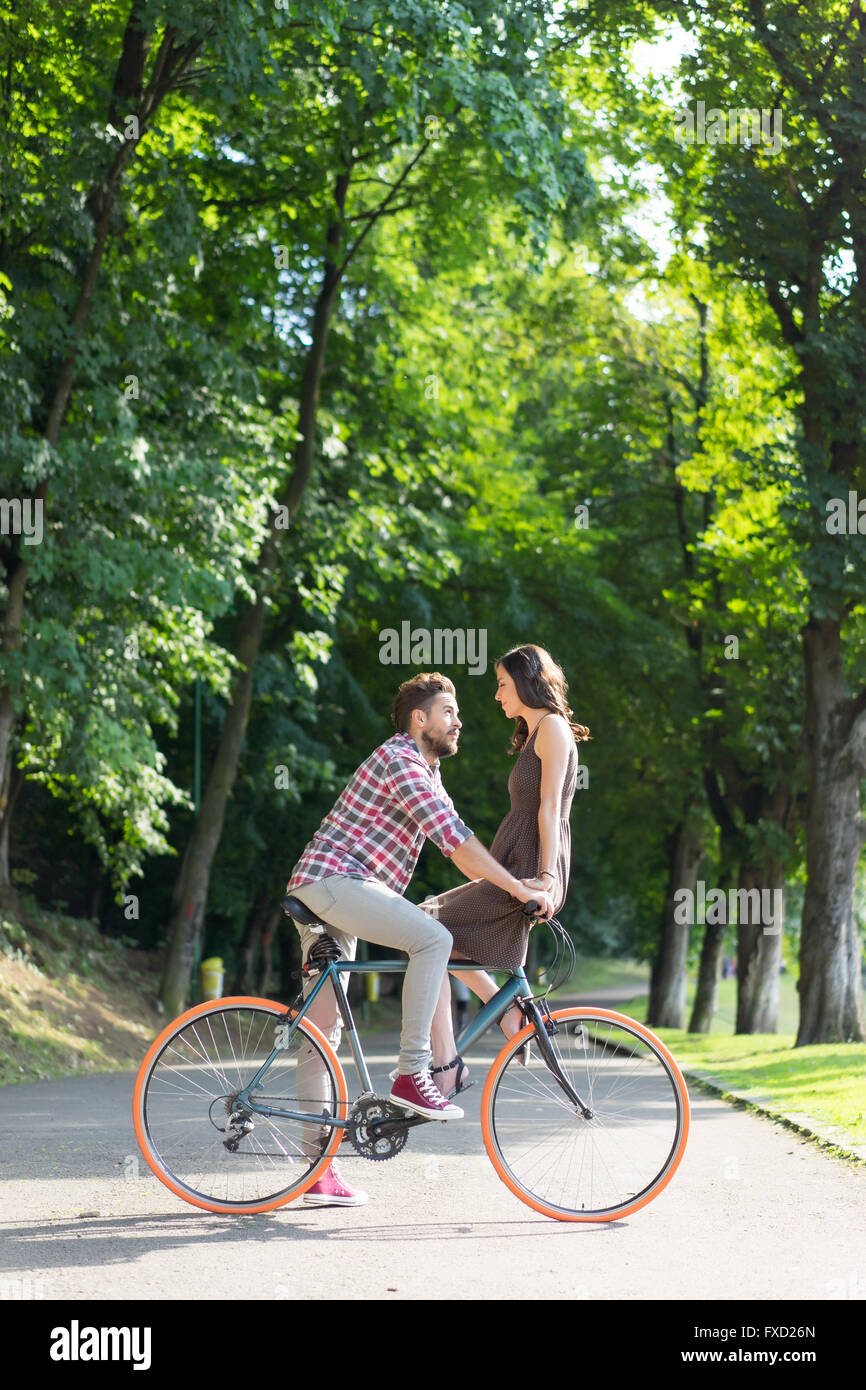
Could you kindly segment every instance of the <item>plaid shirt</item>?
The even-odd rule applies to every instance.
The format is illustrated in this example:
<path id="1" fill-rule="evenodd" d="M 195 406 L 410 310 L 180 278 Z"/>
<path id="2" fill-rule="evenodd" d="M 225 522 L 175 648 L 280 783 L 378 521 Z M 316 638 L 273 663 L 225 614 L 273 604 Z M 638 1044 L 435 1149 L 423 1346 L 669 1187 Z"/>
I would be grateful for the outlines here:
<path id="1" fill-rule="evenodd" d="M 438 761 L 431 767 L 408 735 L 398 733 L 374 750 L 357 770 L 297 862 L 287 888 L 287 893 L 304 884 L 338 874 L 361 879 L 377 878 L 402 896 L 410 880 L 426 835 L 447 856 L 474 833 L 461 821 L 442 783 Z"/>

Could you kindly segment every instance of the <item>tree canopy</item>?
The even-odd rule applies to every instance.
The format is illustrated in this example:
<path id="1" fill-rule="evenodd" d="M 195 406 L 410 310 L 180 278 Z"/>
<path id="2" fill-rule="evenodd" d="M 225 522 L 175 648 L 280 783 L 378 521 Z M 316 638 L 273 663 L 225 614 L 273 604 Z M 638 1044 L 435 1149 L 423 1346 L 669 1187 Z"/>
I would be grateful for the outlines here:
<path id="1" fill-rule="evenodd" d="M 384 660 L 383 632 L 473 633 L 476 657 L 451 662 L 467 734 L 444 779 L 464 818 L 487 844 L 507 807 L 508 729 L 492 700 L 495 657 L 520 641 L 546 646 L 566 671 L 576 717 L 592 729 L 573 813 L 573 872 L 563 920 L 583 949 L 653 959 L 655 1006 L 664 1018 L 682 1015 L 684 969 L 723 940 L 673 929 L 670 892 L 697 879 L 786 889 L 785 941 L 800 949 L 801 1042 L 861 1036 L 862 779 L 866 774 L 865 482 L 860 368 L 866 347 L 864 13 L 844 2 L 643 3 L 344 0 L 104 0 L 100 5 L 0 4 L 0 552 L 4 610 L 0 707 L 0 885 L 98 918 L 104 930 L 168 949 L 166 1001 L 182 1003 L 196 951 L 235 956 L 260 934 L 296 859 L 357 763 L 386 736 L 392 692 L 419 664 Z M 741 1028 L 772 1026 L 772 1001 L 754 1002 L 745 977 L 770 979 L 782 950 L 730 922 L 743 960 Z M 453 885 L 453 867 L 426 849 L 411 896 Z M 195 804 L 195 733 L 200 723 L 203 784 Z"/>

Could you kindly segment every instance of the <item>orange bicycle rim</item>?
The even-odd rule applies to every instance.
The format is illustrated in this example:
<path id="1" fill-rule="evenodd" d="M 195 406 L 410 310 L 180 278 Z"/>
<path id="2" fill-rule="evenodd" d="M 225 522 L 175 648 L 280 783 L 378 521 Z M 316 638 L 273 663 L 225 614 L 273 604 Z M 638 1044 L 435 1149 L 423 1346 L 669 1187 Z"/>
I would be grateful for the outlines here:
<path id="1" fill-rule="evenodd" d="M 138 1071 L 133 1096 L 133 1120 L 138 1143 L 148 1165 L 159 1180 L 182 1200 L 205 1210 L 227 1214 L 254 1214 L 274 1209 L 287 1204 L 299 1197 L 321 1177 L 340 1145 L 343 1131 L 335 1128 L 321 1157 L 305 1180 L 287 1196 L 281 1196 L 254 1206 L 215 1204 L 202 1197 L 192 1195 L 177 1184 L 153 1161 L 144 1133 L 141 1115 L 141 1096 L 151 1061 L 167 1039 L 183 1025 L 204 1014 L 226 1006 L 253 1006 L 296 1017 L 296 1013 L 275 1001 L 248 996 L 228 996 L 214 1001 L 206 1001 L 193 1007 L 170 1022 L 152 1043 Z M 304 1019 L 302 1024 L 313 1036 L 334 1067 L 339 1089 L 335 1117 L 345 1119 L 348 1113 L 348 1092 L 343 1069 L 328 1040 L 311 1021 Z"/>
<path id="2" fill-rule="evenodd" d="M 506 1042 L 494 1061 L 488 1073 L 481 1101 L 481 1121 L 485 1148 L 497 1174 L 513 1194 L 539 1213 L 558 1220 L 577 1222 L 597 1222 L 621 1219 L 632 1214 L 658 1196 L 674 1175 L 683 1157 L 690 1127 L 690 1108 L 687 1086 L 675 1059 L 659 1038 L 643 1025 L 628 1017 L 607 1009 L 586 1007 L 551 1011 L 553 1019 L 586 1017 L 603 1018 L 614 1023 L 625 1023 L 645 1040 L 655 1046 L 671 1067 L 683 1105 L 683 1126 L 676 1152 L 668 1170 L 662 1180 L 648 1193 L 610 1216 L 591 1214 L 566 1213 L 539 1200 L 516 1183 L 498 1156 L 489 1121 L 489 1105 L 494 1085 L 505 1056 L 518 1040 L 524 1041 L 535 1033 L 534 1025 L 528 1025 Z"/>

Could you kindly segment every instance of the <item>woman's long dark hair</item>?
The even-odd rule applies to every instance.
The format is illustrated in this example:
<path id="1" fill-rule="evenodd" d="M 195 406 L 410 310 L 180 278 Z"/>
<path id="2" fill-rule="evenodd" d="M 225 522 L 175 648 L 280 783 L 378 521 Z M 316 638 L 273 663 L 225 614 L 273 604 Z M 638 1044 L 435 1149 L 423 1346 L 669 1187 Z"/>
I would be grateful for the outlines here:
<path id="1" fill-rule="evenodd" d="M 576 742 L 591 738 L 589 728 L 573 721 L 573 713 L 566 700 L 568 685 L 562 670 L 545 649 L 531 643 L 512 649 L 495 662 L 495 667 L 502 667 L 513 680 L 521 703 L 531 708 L 542 708 L 561 715 L 568 721 Z M 520 752 L 528 738 L 528 727 L 524 718 L 519 715 L 515 720 L 515 727 L 509 750 L 512 754 Z"/>

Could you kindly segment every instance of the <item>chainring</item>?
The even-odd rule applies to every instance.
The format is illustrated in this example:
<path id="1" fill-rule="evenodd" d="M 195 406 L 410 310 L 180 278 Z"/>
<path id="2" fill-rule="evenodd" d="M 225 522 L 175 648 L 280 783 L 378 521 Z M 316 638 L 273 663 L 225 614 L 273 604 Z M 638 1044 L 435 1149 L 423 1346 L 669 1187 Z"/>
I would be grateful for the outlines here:
<path id="1" fill-rule="evenodd" d="M 399 1154 L 407 1143 L 408 1132 L 405 1128 L 393 1131 L 389 1134 L 377 1136 L 373 1127 L 376 1121 L 404 1119 L 404 1111 L 388 1102 L 374 1097 L 357 1100 L 349 1118 L 348 1132 L 351 1143 L 358 1153 L 371 1161 L 385 1161 Z"/>

